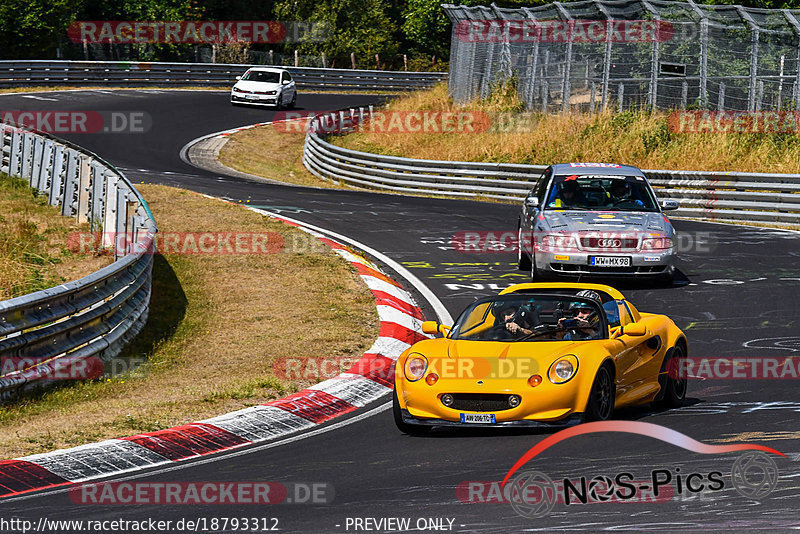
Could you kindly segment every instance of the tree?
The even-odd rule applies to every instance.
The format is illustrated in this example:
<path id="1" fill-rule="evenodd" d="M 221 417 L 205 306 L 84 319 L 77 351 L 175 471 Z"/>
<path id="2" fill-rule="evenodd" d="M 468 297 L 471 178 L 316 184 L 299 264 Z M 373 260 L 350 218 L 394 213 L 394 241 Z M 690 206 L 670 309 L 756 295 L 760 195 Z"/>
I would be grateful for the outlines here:
<path id="1" fill-rule="evenodd" d="M 51 54 L 57 44 L 66 34 L 66 29 L 74 19 L 81 0 L 3 0 L 0 4 L 0 57 L 11 59 L 36 58 Z"/>
<path id="2" fill-rule="evenodd" d="M 340 58 L 348 63 L 350 54 L 354 53 L 362 63 L 366 60 L 370 65 L 376 53 L 387 59 L 397 54 L 398 44 L 393 35 L 393 30 L 396 26 L 386 13 L 386 6 L 379 0 L 279 0 L 275 7 L 276 20 L 285 21 L 299 21 L 319 24 L 324 30 L 319 40 L 287 44 L 287 50 L 297 48 L 301 53 L 319 55 L 324 51 L 329 58 Z"/>

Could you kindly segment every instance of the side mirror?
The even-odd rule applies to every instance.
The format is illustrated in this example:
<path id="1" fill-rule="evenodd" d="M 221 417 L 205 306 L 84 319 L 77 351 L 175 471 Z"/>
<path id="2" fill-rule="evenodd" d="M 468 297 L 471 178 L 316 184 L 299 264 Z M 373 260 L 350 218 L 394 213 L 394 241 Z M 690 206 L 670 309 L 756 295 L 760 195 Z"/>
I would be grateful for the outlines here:
<path id="1" fill-rule="evenodd" d="M 236 78 L 235 78 L 237 81 L 242 79 L 242 76 L 236 76 Z"/>
<path id="2" fill-rule="evenodd" d="M 287 85 L 291 82 L 290 81 L 285 79 L 281 81 L 282 85 Z"/>
<path id="3" fill-rule="evenodd" d="M 670 211 L 679 209 L 679 204 L 677 200 L 670 199 L 666 199 L 661 201 L 661 206 L 662 210 L 666 211 Z"/>
<path id="4" fill-rule="evenodd" d="M 441 324 L 436 321 L 424 321 L 422 324 L 422 329 L 423 333 L 431 335 L 440 334 L 446 336 L 452 328 Z"/>
<path id="5" fill-rule="evenodd" d="M 631 336 L 638 337 L 646 335 L 647 331 L 646 325 L 640 322 L 630 323 L 631 324 L 626 325 L 620 329 L 620 335 L 627 335 Z"/>
<path id="6" fill-rule="evenodd" d="M 532 196 L 528 196 L 525 200 L 525 204 L 528 208 L 537 209 L 539 206 L 539 201 L 538 197 Z"/>

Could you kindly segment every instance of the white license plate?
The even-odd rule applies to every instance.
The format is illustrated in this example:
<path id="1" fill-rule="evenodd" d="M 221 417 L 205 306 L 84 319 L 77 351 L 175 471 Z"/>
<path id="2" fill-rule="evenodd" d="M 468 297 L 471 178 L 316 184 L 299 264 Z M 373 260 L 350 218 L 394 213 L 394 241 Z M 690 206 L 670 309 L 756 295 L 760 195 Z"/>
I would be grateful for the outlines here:
<path id="1" fill-rule="evenodd" d="M 601 267 L 629 267 L 631 264 L 631 258 L 624 256 L 590 256 L 590 265 Z"/>
<path id="2" fill-rule="evenodd" d="M 259 95 L 255 95 L 249 94 L 244 96 L 246 96 L 246 99 L 253 100 L 259 100 L 261 97 Z"/>
<path id="3" fill-rule="evenodd" d="M 473 413 L 461 413 L 460 418 L 462 423 L 496 423 L 495 414 Z"/>

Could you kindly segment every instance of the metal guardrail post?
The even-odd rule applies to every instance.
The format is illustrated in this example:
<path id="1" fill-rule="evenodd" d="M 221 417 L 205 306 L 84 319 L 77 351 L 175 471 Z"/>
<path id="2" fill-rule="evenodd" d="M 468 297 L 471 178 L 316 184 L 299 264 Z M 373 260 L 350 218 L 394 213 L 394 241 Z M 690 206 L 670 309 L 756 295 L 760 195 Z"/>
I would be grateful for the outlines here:
<path id="1" fill-rule="evenodd" d="M 75 150 L 67 149 L 67 162 L 66 173 L 64 177 L 64 192 L 61 201 L 61 211 L 63 216 L 71 216 L 75 214 L 74 198 L 76 196 L 79 178 L 79 170 L 80 156 Z"/>
<path id="2" fill-rule="evenodd" d="M 64 147 L 60 144 L 56 144 L 54 150 L 53 163 L 49 193 L 49 204 L 52 206 L 57 206 L 60 202 L 63 183 L 63 175 L 65 171 L 63 164 L 65 151 Z"/>
<path id="3" fill-rule="evenodd" d="M 78 197 L 76 218 L 80 225 L 89 221 L 90 174 L 91 169 L 89 157 L 85 156 L 80 156 L 78 179 Z"/>

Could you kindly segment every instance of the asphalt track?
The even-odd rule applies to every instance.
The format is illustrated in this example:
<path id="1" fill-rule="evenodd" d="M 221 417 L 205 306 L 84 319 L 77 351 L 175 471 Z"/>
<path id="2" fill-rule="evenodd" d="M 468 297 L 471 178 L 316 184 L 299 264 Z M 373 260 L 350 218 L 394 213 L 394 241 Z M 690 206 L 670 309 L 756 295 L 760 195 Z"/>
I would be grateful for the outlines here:
<path id="1" fill-rule="evenodd" d="M 137 475 L 139 481 L 271 481 L 285 483 L 326 483 L 336 495 L 329 504 L 306 504 L 199 506 L 192 505 L 98 506 L 74 504 L 63 490 L 0 503 L 0 518 L 114 520 L 249 517 L 277 518 L 283 532 L 356 532 L 351 518 L 410 517 L 412 528 L 419 518 L 453 518 L 452 532 L 501 532 L 579 530 L 783 531 L 800 526 L 798 514 L 800 441 L 798 379 L 778 380 L 691 380 L 686 408 L 657 412 L 643 408 L 617 413 L 619 419 L 644 421 L 669 427 L 707 444 L 758 442 L 783 452 L 788 458 L 775 457 L 779 473 L 777 489 L 758 502 L 739 495 L 732 487 L 730 472 L 738 453 L 707 455 L 691 452 L 651 437 L 617 433 L 585 435 L 559 443 L 526 466 L 560 480 L 631 472 L 637 480 L 649 480 L 653 469 L 667 469 L 676 474 L 723 472 L 725 485 L 723 490 L 693 494 L 687 490 L 664 502 L 556 504 L 548 516 L 532 519 L 519 515 L 506 503 L 462 503 L 455 489 L 465 481 L 499 481 L 520 456 L 550 433 L 530 431 L 483 431 L 436 433 L 426 438 L 405 436 L 396 430 L 390 412 L 375 404 L 320 428 L 326 431 L 266 448 L 256 447 Z M 455 317 L 468 302 L 526 278 L 515 269 L 512 254 L 468 254 L 454 250 L 449 241 L 458 231 L 516 231 L 517 206 L 510 205 L 410 197 L 364 192 L 276 186 L 217 175 L 190 166 L 179 159 L 179 149 L 194 137 L 220 130 L 272 119 L 273 111 L 231 107 L 222 92 L 84 91 L 0 97 L 0 110 L 128 110 L 149 112 L 154 125 L 147 134 L 79 134 L 63 136 L 119 166 L 133 180 L 178 186 L 259 206 L 348 236 L 387 254 L 423 280 Z M 692 357 L 787 357 L 800 352 L 800 270 L 800 235 L 787 232 L 675 220 L 680 236 L 680 281 L 671 287 L 623 286 L 623 293 L 642 310 L 669 314 L 687 333 Z M 350 95 L 300 95 L 299 104 L 306 109 L 332 109 L 375 102 L 381 97 Z"/>

